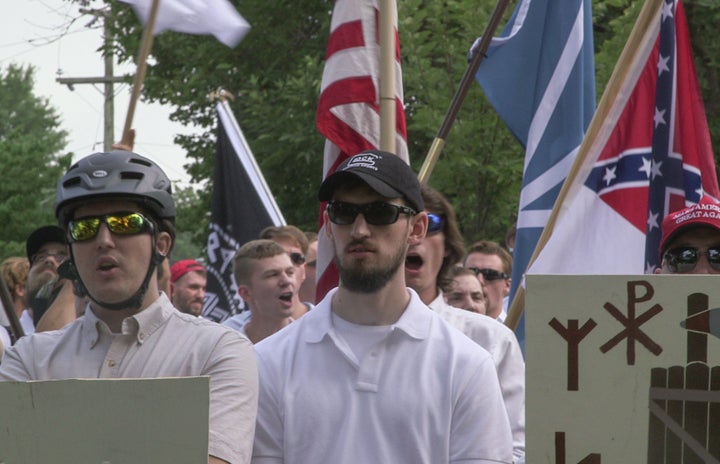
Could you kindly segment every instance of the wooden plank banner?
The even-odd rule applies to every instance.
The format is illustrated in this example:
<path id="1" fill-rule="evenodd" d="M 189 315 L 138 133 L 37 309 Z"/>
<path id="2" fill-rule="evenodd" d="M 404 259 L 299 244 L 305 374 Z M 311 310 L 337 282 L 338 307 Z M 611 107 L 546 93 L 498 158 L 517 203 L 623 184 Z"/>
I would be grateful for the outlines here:
<path id="1" fill-rule="evenodd" d="M 644 275 L 640 276 L 564 276 L 528 275 L 527 280 L 526 410 L 527 422 L 527 462 L 554 464 L 646 463 L 653 464 L 720 464 L 720 296 L 717 276 Z"/>

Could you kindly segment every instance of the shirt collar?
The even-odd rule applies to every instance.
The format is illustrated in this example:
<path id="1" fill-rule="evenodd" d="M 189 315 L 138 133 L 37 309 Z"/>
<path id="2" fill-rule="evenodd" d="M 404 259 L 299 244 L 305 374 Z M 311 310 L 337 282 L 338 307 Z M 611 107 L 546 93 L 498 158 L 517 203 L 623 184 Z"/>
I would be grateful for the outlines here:
<path id="1" fill-rule="evenodd" d="M 400 331 L 413 338 L 422 340 L 429 337 L 433 312 L 423 303 L 417 293 L 410 288 L 406 288 L 410 296 L 410 301 L 400 317 L 391 327 L 391 331 Z M 307 343 L 317 343 L 333 332 L 331 317 L 331 308 L 332 298 L 337 288 L 330 291 L 321 302 L 317 304 L 313 310 L 304 316 L 300 321 L 308 319 L 304 324 L 307 328 L 305 338 Z"/>
<path id="2" fill-rule="evenodd" d="M 142 344 L 145 340 L 165 322 L 175 310 L 165 294 L 161 293 L 159 297 L 144 310 L 134 315 L 124 319 L 122 325 L 122 334 L 135 336 L 138 343 Z M 82 327 L 83 337 L 90 347 L 95 346 L 102 334 L 111 334 L 106 324 L 100 319 L 95 314 L 88 306 L 85 313 Z"/>

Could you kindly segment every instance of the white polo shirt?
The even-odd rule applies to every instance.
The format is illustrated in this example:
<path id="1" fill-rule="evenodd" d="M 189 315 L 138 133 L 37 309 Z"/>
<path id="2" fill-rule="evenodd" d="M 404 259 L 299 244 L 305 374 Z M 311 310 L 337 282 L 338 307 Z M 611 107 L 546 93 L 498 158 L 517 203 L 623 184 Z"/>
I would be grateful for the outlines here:
<path id="1" fill-rule="evenodd" d="M 513 454 L 516 464 L 521 464 L 525 462 L 525 365 L 521 349 L 513 331 L 497 320 L 490 317 L 454 307 L 445 302 L 442 291 L 439 290 L 439 296 L 429 304 L 430 308 L 438 314 L 445 320 L 488 351 L 494 361 L 513 436 Z"/>
<path id="2" fill-rule="evenodd" d="M 255 357 L 250 340 L 234 331 L 213 322 L 177 311 L 164 293 L 157 300 L 143 311 L 122 321 L 122 334 L 112 334 L 106 324 L 97 318 L 91 310 L 60 330 L 37 333 L 21 338 L 13 347 L 6 349 L 0 368 L 0 381 L 13 381 L 88 378 L 152 378 L 157 377 L 210 376 L 209 454 L 233 463 L 247 463 L 250 457 L 255 423 L 258 383 Z"/>
<path id="3" fill-rule="evenodd" d="M 335 291 L 330 292 L 313 310 L 294 323 L 256 345 L 260 383 L 258 417 L 252 463 L 331 463 L 335 464 L 352 463 L 434 464 L 451 463 L 512 463 L 512 439 L 509 424 L 492 359 L 485 350 L 448 324 L 421 302 L 416 293 L 408 288 L 411 300 L 400 319 L 392 325 L 386 337 L 371 348 L 359 363 L 344 340 L 336 332 L 331 321 L 331 302 Z"/>

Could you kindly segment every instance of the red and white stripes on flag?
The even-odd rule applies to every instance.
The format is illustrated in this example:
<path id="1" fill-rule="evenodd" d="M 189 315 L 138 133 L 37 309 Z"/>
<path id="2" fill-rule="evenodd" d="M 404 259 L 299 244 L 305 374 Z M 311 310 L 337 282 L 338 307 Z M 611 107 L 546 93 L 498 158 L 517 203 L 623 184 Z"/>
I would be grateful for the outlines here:
<path id="1" fill-rule="evenodd" d="M 334 7 L 316 120 L 317 128 L 326 138 L 324 155 L 323 178 L 332 173 L 343 160 L 364 150 L 378 148 L 380 144 L 380 118 L 379 89 L 380 71 L 379 17 L 378 0 L 337 0 Z M 329 290 L 337 285 L 337 270 L 332 262 L 333 250 L 325 235 L 321 208 L 319 237 L 317 295 L 320 300 Z M 408 162 L 407 134 L 403 104 L 402 78 L 396 16 L 394 20 L 395 27 L 396 61 L 396 154 Z"/>

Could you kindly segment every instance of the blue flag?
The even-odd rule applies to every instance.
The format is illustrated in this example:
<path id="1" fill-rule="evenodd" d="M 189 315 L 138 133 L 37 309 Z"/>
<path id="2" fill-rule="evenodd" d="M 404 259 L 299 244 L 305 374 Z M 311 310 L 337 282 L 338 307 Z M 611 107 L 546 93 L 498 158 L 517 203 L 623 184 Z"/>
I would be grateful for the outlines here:
<path id="1" fill-rule="evenodd" d="M 522 0 L 499 38 L 494 38 L 485 58 L 475 76 L 488 98 L 510 130 L 526 150 L 523 179 L 518 212 L 517 233 L 514 251 L 511 293 L 511 299 L 522 280 L 523 275 L 579 147 L 596 107 L 591 5 L 591 0 Z M 524 346 L 524 320 L 520 320 L 516 332 L 520 343 Z"/>

